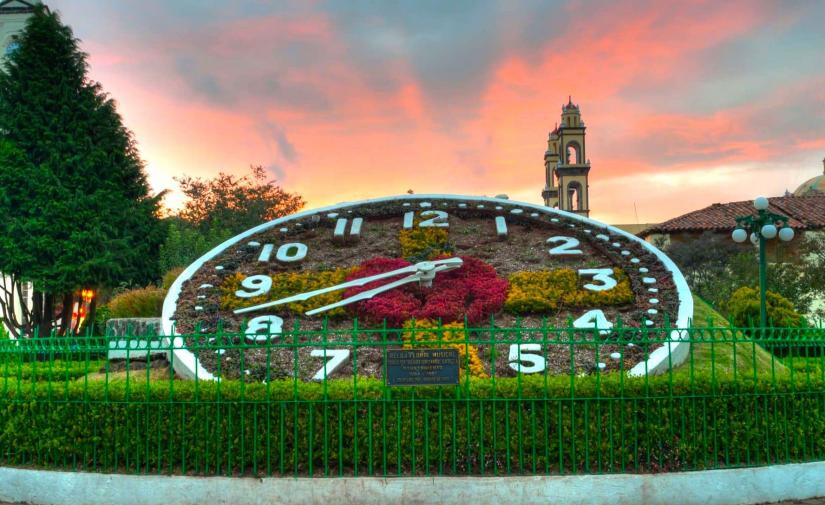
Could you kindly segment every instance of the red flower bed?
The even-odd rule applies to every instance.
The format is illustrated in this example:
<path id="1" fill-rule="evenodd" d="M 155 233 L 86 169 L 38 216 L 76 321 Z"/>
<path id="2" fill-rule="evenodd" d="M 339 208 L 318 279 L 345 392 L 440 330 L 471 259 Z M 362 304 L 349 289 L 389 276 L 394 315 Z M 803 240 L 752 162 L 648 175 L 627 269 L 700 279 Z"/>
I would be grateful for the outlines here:
<path id="1" fill-rule="evenodd" d="M 462 256 L 463 264 L 461 268 L 438 274 L 429 288 L 421 287 L 416 283 L 411 283 L 377 295 L 370 299 L 354 304 L 351 309 L 360 318 L 373 325 L 386 320 L 388 325 L 399 327 L 408 319 L 440 319 L 445 323 L 464 320 L 465 316 L 471 324 L 481 323 L 501 309 L 506 298 L 508 283 L 506 279 L 499 277 L 493 267 L 476 258 Z M 409 266 L 409 262 L 402 259 L 374 258 L 364 262 L 347 280 L 353 280 Z M 402 275 L 373 282 L 361 287 L 347 289 L 344 298 L 384 285 L 409 275 Z"/>

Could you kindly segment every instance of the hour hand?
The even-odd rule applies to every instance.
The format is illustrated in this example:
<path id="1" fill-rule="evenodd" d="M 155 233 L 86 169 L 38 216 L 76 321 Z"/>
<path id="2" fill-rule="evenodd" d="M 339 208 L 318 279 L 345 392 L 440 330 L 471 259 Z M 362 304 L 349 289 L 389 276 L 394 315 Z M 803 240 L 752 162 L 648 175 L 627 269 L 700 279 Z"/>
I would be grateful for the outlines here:
<path id="1" fill-rule="evenodd" d="M 447 258 L 445 259 L 421 262 L 398 269 L 370 276 L 357 279 L 332 286 L 299 294 L 285 298 L 253 306 L 241 308 L 234 310 L 235 315 L 255 311 L 270 307 L 300 301 L 304 301 L 310 298 L 323 294 L 352 287 L 358 287 L 379 280 L 386 278 L 393 277 L 406 273 L 414 273 L 417 275 L 420 271 L 443 265 L 450 265 L 450 269 L 457 268 L 461 266 L 463 262 L 460 258 Z M 423 278 L 425 284 L 431 283 L 431 276 L 428 281 L 427 277 Z"/>

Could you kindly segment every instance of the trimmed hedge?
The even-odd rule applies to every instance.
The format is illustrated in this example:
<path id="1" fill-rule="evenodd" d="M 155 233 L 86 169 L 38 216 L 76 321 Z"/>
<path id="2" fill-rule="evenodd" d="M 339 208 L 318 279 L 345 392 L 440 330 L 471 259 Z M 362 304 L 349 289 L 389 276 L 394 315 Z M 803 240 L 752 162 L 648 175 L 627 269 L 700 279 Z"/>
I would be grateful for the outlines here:
<path id="1" fill-rule="evenodd" d="M 785 378 L 763 380 L 699 376 L 690 381 L 671 381 L 666 377 L 639 379 L 615 376 L 591 376 L 571 381 L 569 377 L 527 377 L 497 380 L 471 379 L 462 387 L 386 389 L 380 380 L 358 379 L 356 392 L 351 381 L 334 381 L 324 384 L 283 381 L 261 384 L 152 381 L 71 382 L 62 384 L 28 383 L 3 391 L 0 400 L 0 458 L 2 464 L 112 472 L 214 475 L 432 475 L 550 474 L 580 472 L 649 472 L 703 469 L 825 459 L 825 381 L 822 376 L 800 375 L 794 383 Z"/>

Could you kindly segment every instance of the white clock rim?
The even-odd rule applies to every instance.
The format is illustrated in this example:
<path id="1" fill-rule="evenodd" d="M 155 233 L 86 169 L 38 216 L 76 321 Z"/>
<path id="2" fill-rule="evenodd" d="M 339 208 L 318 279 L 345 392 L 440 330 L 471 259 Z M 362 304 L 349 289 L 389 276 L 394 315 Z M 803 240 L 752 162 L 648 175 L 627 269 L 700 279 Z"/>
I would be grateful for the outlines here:
<path id="1" fill-rule="evenodd" d="M 288 222 L 316 214 L 358 206 L 404 200 L 419 201 L 434 200 L 467 201 L 488 203 L 528 209 L 558 216 L 607 231 L 638 243 L 657 257 L 670 273 L 676 288 L 679 305 L 677 320 L 671 333 L 671 341 L 651 353 L 647 360 L 639 363 L 628 372 L 631 377 L 661 372 L 684 361 L 688 353 L 689 343 L 684 340 L 693 314 L 693 299 L 685 278 L 672 260 L 656 247 L 636 236 L 618 228 L 577 214 L 541 205 L 498 198 L 466 195 L 444 194 L 399 195 L 347 202 L 306 210 L 267 222 L 250 229 L 223 242 L 193 262 L 175 279 L 164 300 L 162 314 L 162 333 L 165 345 L 171 349 L 170 360 L 175 371 L 187 379 L 219 380 L 203 367 L 192 353 L 184 347 L 183 339 L 175 333 L 172 320 L 183 283 L 188 280 L 207 262 L 237 243 L 253 235 Z"/>

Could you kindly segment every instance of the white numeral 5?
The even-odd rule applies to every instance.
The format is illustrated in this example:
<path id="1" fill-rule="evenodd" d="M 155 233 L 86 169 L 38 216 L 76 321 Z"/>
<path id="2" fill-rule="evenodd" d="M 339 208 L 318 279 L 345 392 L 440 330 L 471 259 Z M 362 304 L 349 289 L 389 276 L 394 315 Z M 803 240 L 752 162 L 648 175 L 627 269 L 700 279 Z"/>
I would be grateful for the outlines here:
<path id="1" fill-rule="evenodd" d="M 527 351 L 541 351 L 541 344 L 511 344 L 509 354 L 509 367 L 518 372 L 527 374 L 532 373 L 538 373 L 544 371 L 546 367 L 546 361 L 543 356 L 535 354 L 528 354 Z M 530 366 L 523 365 L 525 362 L 530 364 Z"/>
<path id="2" fill-rule="evenodd" d="M 602 283 L 600 284 L 585 284 L 583 288 L 594 291 L 603 291 L 611 289 L 617 285 L 617 280 L 612 277 L 613 273 L 613 270 L 609 268 L 603 269 L 582 269 L 578 270 L 579 276 L 592 276 L 593 280 Z"/>
<path id="3" fill-rule="evenodd" d="M 325 363 L 323 367 L 316 372 L 312 379 L 315 380 L 324 380 L 329 375 L 330 375 L 349 358 L 351 352 L 347 349 L 314 349 L 310 352 L 312 357 L 331 358 Z"/>

